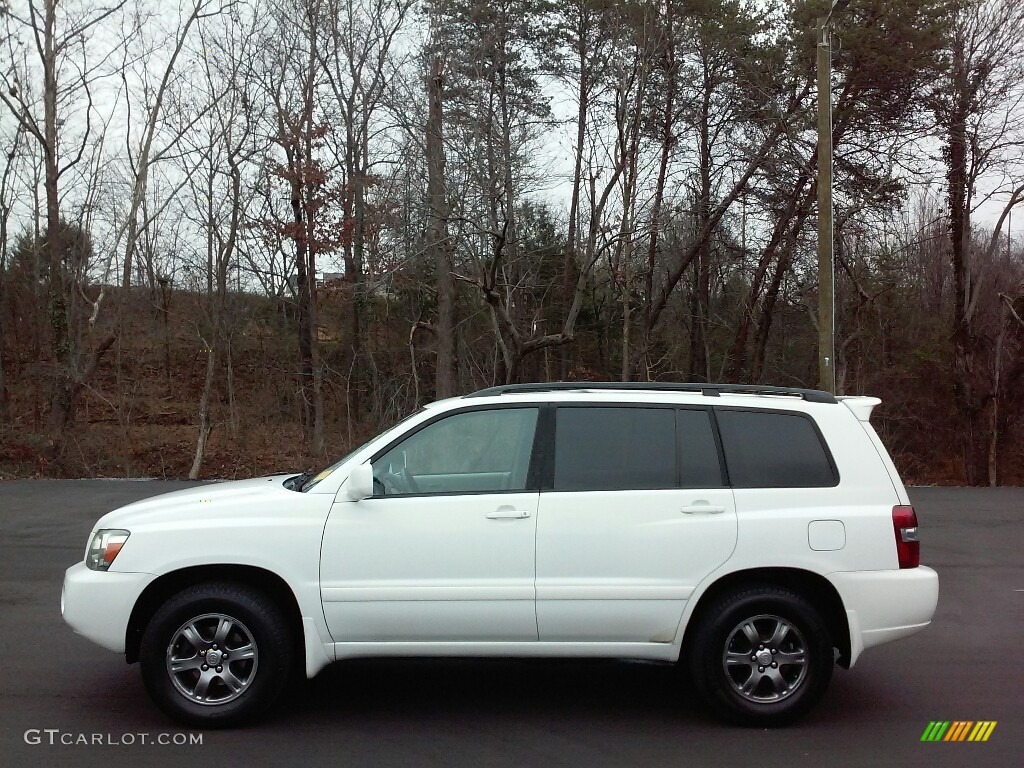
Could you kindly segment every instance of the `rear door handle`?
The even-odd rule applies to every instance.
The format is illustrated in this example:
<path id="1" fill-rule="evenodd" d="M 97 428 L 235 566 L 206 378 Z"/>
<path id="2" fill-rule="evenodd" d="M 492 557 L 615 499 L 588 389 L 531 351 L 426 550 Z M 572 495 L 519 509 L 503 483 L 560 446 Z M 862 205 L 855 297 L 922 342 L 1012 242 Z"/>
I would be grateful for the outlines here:
<path id="1" fill-rule="evenodd" d="M 524 519 L 530 517 L 530 512 L 526 510 L 519 510 L 509 507 L 502 507 L 486 514 L 486 518 L 491 519 Z"/>
<path id="2" fill-rule="evenodd" d="M 715 506 L 704 503 L 699 503 L 682 507 L 681 512 L 685 514 L 720 514 L 725 512 L 726 508 L 723 506 Z"/>

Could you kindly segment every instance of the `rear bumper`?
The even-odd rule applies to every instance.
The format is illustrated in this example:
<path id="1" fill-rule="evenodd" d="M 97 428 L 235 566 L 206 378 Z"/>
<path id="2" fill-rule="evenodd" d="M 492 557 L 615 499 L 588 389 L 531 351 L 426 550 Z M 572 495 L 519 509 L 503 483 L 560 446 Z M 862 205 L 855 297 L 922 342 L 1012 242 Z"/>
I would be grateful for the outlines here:
<path id="1" fill-rule="evenodd" d="M 853 572 L 837 572 L 827 576 L 841 597 L 845 607 L 850 631 L 851 648 L 849 664 L 853 665 L 863 650 L 915 634 L 929 625 L 935 612 L 938 596 L 938 575 L 930 568 L 922 566 L 917 568 L 885 571 Z"/>
<path id="2" fill-rule="evenodd" d="M 156 576 L 146 573 L 128 573 L 104 571 L 91 571 L 81 561 L 66 571 L 61 597 L 61 609 L 64 620 L 78 633 L 101 646 L 113 651 L 124 653 L 126 632 L 131 612 L 140 594 Z"/>

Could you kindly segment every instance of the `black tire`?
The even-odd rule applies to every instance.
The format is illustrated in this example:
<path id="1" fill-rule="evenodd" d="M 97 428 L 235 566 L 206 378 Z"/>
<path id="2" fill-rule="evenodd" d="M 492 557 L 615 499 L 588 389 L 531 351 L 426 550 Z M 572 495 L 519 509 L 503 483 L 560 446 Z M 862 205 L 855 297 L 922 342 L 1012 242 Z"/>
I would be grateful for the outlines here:
<path id="1" fill-rule="evenodd" d="M 833 643 L 827 626 L 818 610 L 805 598 L 787 589 L 771 585 L 752 585 L 726 594 L 702 612 L 689 649 L 689 666 L 694 686 L 715 715 L 727 721 L 744 725 L 779 726 L 788 724 L 804 714 L 820 700 L 830 681 L 834 664 Z"/>
<path id="2" fill-rule="evenodd" d="M 252 720 L 267 710 L 279 696 L 288 682 L 294 663 L 294 639 L 280 608 L 265 594 L 241 584 L 216 582 L 192 586 L 171 597 L 152 617 L 142 637 L 140 659 L 144 684 L 155 703 L 174 720 L 188 725 L 208 728 L 233 726 Z"/>

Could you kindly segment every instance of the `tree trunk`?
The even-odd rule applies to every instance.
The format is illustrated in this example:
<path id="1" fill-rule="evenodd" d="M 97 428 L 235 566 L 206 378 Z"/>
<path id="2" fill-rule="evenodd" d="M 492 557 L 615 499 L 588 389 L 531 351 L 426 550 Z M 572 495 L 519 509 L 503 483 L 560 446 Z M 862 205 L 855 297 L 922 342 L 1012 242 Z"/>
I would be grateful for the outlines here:
<path id="1" fill-rule="evenodd" d="M 710 362 L 708 358 L 708 345 L 707 332 L 710 308 L 710 285 L 712 246 L 712 236 L 701 238 L 696 254 L 696 267 L 691 336 L 690 381 L 710 381 Z M 711 98 L 714 84 L 705 54 L 702 50 L 703 66 L 702 93 L 698 125 L 699 179 L 700 185 L 697 196 L 697 231 L 704 231 L 711 218 L 712 202 L 711 198 L 712 190 L 711 174 L 712 170 L 711 119 Z"/>
<path id="2" fill-rule="evenodd" d="M 239 432 L 239 415 L 235 393 L 235 386 L 233 370 L 233 354 L 232 345 L 230 339 L 225 338 L 223 342 L 225 349 L 226 381 L 229 409 L 229 424 L 232 438 L 237 439 Z"/>
<path id="3" fill-rule="evenodd" d="M 5 258 L 0 258 L 0 422 L 8 422 L 9 416 L 8 395 L 5 376 L 4 357 L 6 336 L 4 324 L 4 320 L 6 313 L 6 271 Z M 0 227 L 0 247 L 6 255 L 5 241 L 6 227 Z"/>
<path id="4" fill-rule="evenodd" d="M 161 330 L 166 391 L 167 396 L 170 397 L 172 384 L 170 340 L 169 317 L 170 291 L 170 280 L 166 277 L 159 277 L 158 281 L 159 285 L 159 312 L 161 320 Z"/>
<path id="5" fill-rule="evenodd" d="M 363 302 L 362 289 L 365 245 L 366 212 L 365 189 L 368 164 L 368 147 L 366 143 L 368 139 L 369 125 L 363 124 L 358 148 L 354 182 L 354 218 L 352 272 L 351 276 L 352 290 L 352 297 L 350 333 L 350 345 L 352 352 L 352 364 L 349 378 L 354 381 L 350 418 L 358 419 L 363 409 L 361 398 L 363 389 L 362 334 L 361 330 Z"/>
<path id="6" fill-rule="evenodd" d="M 443 398 L 455 395 L 454 317 L 455 287 L 451 264 L 451 245 L 448 234 L 448 208 L 445 178 L 445 157 L 443 139 L 444 114 L 443 109 L 443 60 L 438 54 L 431 59 L 431 69 L 427 83 L 428 97 L 428 118 L 426 136 L 428 183 L 429 248 L 433 250 L 437 296 L 437 320 L 434 333 L 436 349 L 435 397 Z"/>
<path id="7" fill-rule="evenodd" d="M 636 206 L 636 188 L 638 173 L 638 152 L 640 135 L 639 126 L 630 121 L 626 127 L 630 132 L 623 190 L 623 207 L 619 238 L 622 291 L 622 356 L 620 376 L 622 382 L 628 382 L 632 376 L 630 338 L 631 316 L 631 287 L 633 248 L 633 216 Z M 639 100 L 643 90 L 638 87 L 635 108 L 638 113 L 640 108 Z"/>
<path id="8" fill-rule="evenodd" d="M 508 103 L 508 84 L 506 79 L 507 53 L 502 46 L 500 64 L 497 69 L 499 105 L 500 113 L 500 136 L 504 216 L 504 248 L 505 252 L 504 265 L 512 273 L 508 281 L 511 286 L 519 285 L 518 272 L 521 267 L 518 260 L 520 246 L 518 238 L 518 191 L 514 183 L 511 115 Z M 521 312 L 521 302 L 506 301 L 506 306 L 516 327 L 520 326 Z M 517 365 L 516 382 L 522 371 L 522 365 Z"/>
<path id="9" fill-rule="evenodd" d="M 755 340 L 751 366 L 751 383 L 761 383 L 763 377 L 767 346 L 773 319 L 774 310 L 785 276 L 789 269 L 798 236 L 809 213 L 809 209 L 805 206 L 794 220 L 779 256 L 774 275 L 766 293 L 765 301 L 759 320 Z"/>
<path id="10" fill-rule="evenodd" d="M 988 486 L 993 487 L 999 486 L 999 450 L 1002 356 L 1003 346 L 1008 316 L 1008 306 L 1001 300 L 1000 325 L 995 347 L 994 374 L 990 419 L 988 455 Z"/>
<path id="11" fill-rule="evenodd" d="M 210 421 L 210 401 L 217 364 L 218 352 L 217 340 L 207 347 L 207 364 L 203 390 L 199 407 L 199 432 L 193 462 L 188 475 L 190 480 L 197 480 L 205 453 L 207 442 L 212 429 Z"/>
<path id="12" fill-rule="evenodd" d="M 809 199 L 813 198 L 816 192 L 816 187 L 813 183 L 807 196 L 804 195 L 804 188 L 810 179 L 806 171 L 801 174 L 789 199 L 785 210 L 777 220 L 757 266 L 741 313 L 737 330 L 733 343 L 730 365 L 727 380 L 734 383 L 742 383 L 747 366 L 747 346 L 749 335 L 755 319 L 755 311 L 769 267 L 775 259 L 778 251 L 784 240 L 795 215 L 800 211 L 802 215 L 806 215 L 806 209 Z"/>
<path id="13" fill-rule="evenodd" d="M 589 104 L 590 89 L 588 60 L 589 52 L 587 41 L 589 14 L 588 9 L 581 3 L 579 23 L 577 30 L 577 55 L 580 68 L 579 99 L 577 118 L 577 128 L 574 151 L 574 163 L 566 245 L 562 271 L 562 284 L 564 311 L 568 312 L 573 292 L 573 268 L 576 261 L 576 245 L 578 225 L 581 184 L 582 155 L 584 147 Z M 563 344 L 560 351 L 560 378 L 564 380 L 568 377 L 571 365 L 571 349 L 569 344 Z"/>
<path id="14" fill-rule="evenodd" d="M 306 252 L 308 260 L 306 271 L 307 313 L 307 331 L 311 385 L 312 426 L 310 446 L 313 453 L 319 456 L 326 455 L 323 386 L 323 372 L 318 331 L 318 318 L 316 272 L 316 251 L 314 246 L 314 208 L 308 180 L 306 187 L 306 214 L 305 221 L 307 245 Z M 311 137 L 307 133 L 307 157 L 311 156 L 312 144 Z"/>
<path id="15" fill-rule="evenodd" d="M 7 260 L 7 224 L 8 210 L 4 205 L 5 183 L 0 188 L 0 422 L 8 422 L 9 415 L 8 393 L 6 383 L 4 360 L 5 344 L 7 337 L 5 326 L 7 292 L 6 294 L 7 274 L 6 266 Z"/>
<path id="16" fill-rule="evenodd" d="M 966 102 L 969 87 L 962 48 L 956 47 L 953 58 L 954 105 L 949 125 L 947 174 L 950 216 L 950 234 L 952 251 L 954 306 L 952 329 L 953 349 L 953 378 L 954 400 L 959 422 L 962 461 L 967 485 L 974 486 L 981 484 L 983 477 L 981 408 L 975 384 L 975 357 L 977 342 L 974 336 L 971 321 L 972 274 L 969 251 L 971 230 L 967 168 L 967 125 L 969 106 Z"/>
<path id="17" fill-rule="evenodd" d="M 759 319 L 755 339 L 751 365 L 751 383 L 757 384 L 762 382 L 767 345 L 773 318 L 774 309 L 785 273 L 788 269 L 791 256 L 788 246 L 779 257 L 773 277 L 767 291 L 763 309 Z"/>
<path id="18" fill-rule="evenodd" d="M 62 258 L 63 245 L 60 221 L 57 159 L 58 153 L 57 124 L 57 82 L 55 37 L 56 0 L 48 0 L 45 5 L 43 43 L 44 158 L 45 178 L 44 182 L 47 226 L 46 237 L 47 251 L 48 316 L 54 365 L 55 369 L 48 427 L 49 443 L 47 447 L 48 458 L 54 458 L 60 453 L 73 410 L 72 383 L 70 374 L 71 344 L 68 313 L 65 299 Z"/>
<path id="19" fill-rule="evenodd" d="M 14 158 L 18 151 L 22 130 L 19 124 L 16 131 L 3 174 L 0 178 L 0 422 L 7 422 L 10 416 L 5 364 L 5 342 L 7 338 L 5 323 L 7 312 L 7 301 L 8 225 L 13 202 L 10 206 L 7 202 L 8 183 L 15 163 Z M 13 348 L 19 348 L 16 339 Z"/>
<path id="20" fill-rule="evenodd" d="M 317 330 L 317 316 L 315 278 L 314 279 L 310 304 L 311 340 L 312 385 L 313 405 L 313 426 L 311 448 L 314 453 L 319 456 L 326 456 L 326 431 L 323 386 L 323 367 Z"/>
<path id="21" fill-rule="evenodd" d="M 311 440 L 313 423 L 312 414 L 312 379 L 313 373 L 311 328 L 309 316 L 310 294 L 307 273 L 307 247 L 305 235 L 301 234 L 296 238 L 296 315 L 299 355 L 299 386 L 301 398 L 303 434 L 306 442 Z M 303 185 L 299 163 L 292 163 L 292 192 L 291 205 L 295 222 L 301 227 L 303 223 L 303 209 L 302 205 Z"/>
<path id="22" fill-rule="evenodd" d="M 662 224 L 662 210 L 669 162 L 674 144 L 673 130 L 675 119 L 674 111 L 675 81 L 675 48 L 672 27 L 672 11 L 667 7 L 667 43 L 666 56 L 667 60 L 666 95 L 661 127 L 661 154 L 654 196 L 650 225 L 647 263 L 644 278 L 645 309 L 649 309 L 649 297 L 653 295 L 654 276 L 659 235 Z M 647 362 L 648 333 L 650 325 L 645 321 L 642 326 L 641 350 L 637 356 L 639 373 L 641 380 L 649 380 L 649 366 Z"/>

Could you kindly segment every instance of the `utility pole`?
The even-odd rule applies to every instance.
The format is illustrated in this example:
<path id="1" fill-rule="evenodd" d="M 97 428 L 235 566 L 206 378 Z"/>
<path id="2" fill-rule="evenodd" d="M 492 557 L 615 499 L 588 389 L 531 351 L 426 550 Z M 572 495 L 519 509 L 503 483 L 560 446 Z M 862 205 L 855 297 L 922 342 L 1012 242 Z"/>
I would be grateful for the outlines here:
<path id="1" fill-rule="evenodd" d="M 833 167 L 831 103 L 831 45 L 829 32 L 833 14 L 847 6 L 850 0 L 833 0 L 829 13 L 818 20 L 817 31 L 818 178 L 818 239 L 817 248 L 819 287 L 818 331 L 819 388 L 834 394 L 836 390 L 835 359 L 835 315 L 832 178 Z"/>

